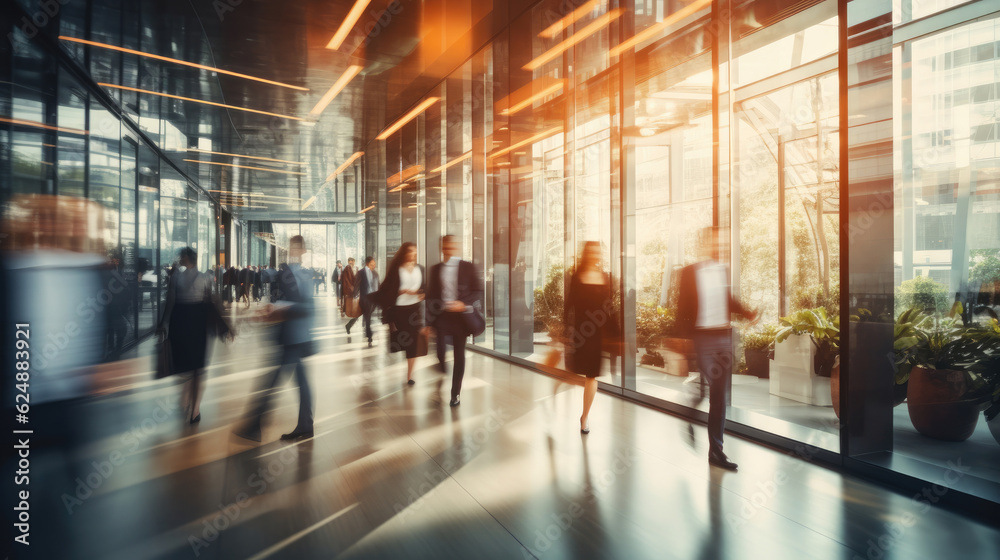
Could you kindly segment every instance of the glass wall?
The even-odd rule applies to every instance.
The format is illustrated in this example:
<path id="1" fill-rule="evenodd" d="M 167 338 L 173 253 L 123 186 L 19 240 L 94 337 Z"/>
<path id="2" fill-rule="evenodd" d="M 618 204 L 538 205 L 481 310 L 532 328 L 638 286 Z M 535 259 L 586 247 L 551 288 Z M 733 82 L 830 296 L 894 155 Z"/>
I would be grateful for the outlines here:
<path id="1" fill-rule="evenodd" d="M 922 347 L 900 345 L 900 313 L 920 302 L 924 318 L 955 311 L 948 324 L 980 342 L 994 336 L 1000 248 L 997 100 L 1000 48 L 996 10 L 981 3 L 938 2 L 728 1 L 695 0 L 655 2 L 590 2 L 583 8 L 542 0 L 518 16 L 424 96 L 387 117 L 386 125 L 423 101 L 426 109 L 387 138 L 365 145 L 366 241 L 387 259 L 403 241 L 417 241 L 422 263 L 439 262 L 438 238 L 443 232 L 461 236 L 464 254 L 484 274 L 487 329 L 476 346 L 556 375 L 565 369 L 554 334 L 562 322 L 565 290 L 584 241 L 598 241 L 613 286 L 622 336 L 603 351 L 602 389 L 697 417 L 708 403 L 694 404 L 699 373 L 674 327 L 679 269 L 700 259 L 697 236 L 704 227 L 721 226 L 733 294 L 761 313 L 756 323 L 735 323 L 731 400 L 727 415 L 734 430 L 790 447 L 800 441 L 822 451 L 903 472 L 908 460 L 941 466 L 954 456 L 913 425 L 906 380 Z M 995 372 L 1000 348 L 988 347 L 962 375 L 976 417 L 1000 399 Z M 990 463 L 1000 452 L 985 420 L 968 437 L 985 479 L 1000 482 Z"/>
<path id="2" fill-rule="evenodd" d="M 175 262 L 179 249 L 188 245 L 198 251 L 198 267 L 205 272 L 216 264 L 217 203 L 165 159 L 160 145 L 173 115 L 155 99 L 123 93 L 112 100 L 122 106 L 121 116 L 103 103 L 101 97 L 75 78 L 69 62 L 41 49 L 35 36 L 28 37 L 12 18 L 4 18 L 2 33 L 7 38 L 0 53 L 0 133 L 3 149 L 0 153 L 0 193 L 5 231 L 17 230 L 18 214 L 38 216 L 55 207 L 67 239 L 39 239 L 27 245 L 5 235 L 4 250 L 70 250 L 93 259 L 102 273 L 123 280 L 124 287 L 106 307 L 108 317 L 103 358 L 116 360 L 123 350 L 154 330 L 165 295 L 167 268 Z M 56 35 L 60 31 L 133 48 L 139 48 L 139 15 L 126 2 L 112 10 L 109 3 L 94 10 L 100 13 L 89 19 L 81 5 L 69 3 L 37 33 Z M 144 58 L 141 71 L 137 58 L 106 50 L 95 51 L 86 59 L 80 50 L 69 46 L 66 54 L 96 79 L 139 87 L 160 73 Z M 63 211 L 68 208 L 85 208 L 90 217 L 77 224 Z M 38 7 L 23 2 L 33 13 Z"/>

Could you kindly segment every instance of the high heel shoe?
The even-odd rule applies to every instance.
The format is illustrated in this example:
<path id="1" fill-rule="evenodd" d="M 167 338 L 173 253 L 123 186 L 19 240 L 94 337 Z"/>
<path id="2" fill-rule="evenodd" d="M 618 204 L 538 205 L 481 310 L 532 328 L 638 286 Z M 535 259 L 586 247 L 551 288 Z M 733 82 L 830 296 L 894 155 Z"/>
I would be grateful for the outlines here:
<path id="1" fill-rule="evenodd" d="M 584 434 L 588 434 L 590 433 L 589 422 L 586 424 L 588 424 L 585 428 L 584 426 L 581 417 L 581 433 Z"/>
<path id="2" fill-rule="evenodd" d="M 190 419 L 189 423 L 191 424 L 195 424 L 200 422 L 201 418 L 201 414 L 199 413 L 198 415 Z"/>

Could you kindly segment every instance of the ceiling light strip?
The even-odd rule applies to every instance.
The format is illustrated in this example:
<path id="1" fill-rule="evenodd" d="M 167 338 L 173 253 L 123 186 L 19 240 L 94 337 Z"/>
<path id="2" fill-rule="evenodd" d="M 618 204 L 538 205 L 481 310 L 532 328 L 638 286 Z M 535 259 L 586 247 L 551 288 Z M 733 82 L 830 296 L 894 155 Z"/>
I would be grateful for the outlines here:
<path id="1" fill-rule="evenodd" d="M 431 173 L 437 173 L 445 170 L 472 157 L 472 152 L 470 151 L 437 168 L 432 170 Z"/>
<path id="2" fill-rule="evenodd" d="M 80 135 L 88 135 L 89 131 L 85 130 L 53 126 L 38 122 L 19 119 L 0 117 L 0 122 L 3 122 L 12 124 L 61 132 Z"/>
<path id="3" fill-rule="evenodd" d="M 344 171 L 358 159 L 364 155 L 364 152 L 359 151 L 353 154 L 342 164 L 332 173 L 326 178 L 325 182 L 331 181 L 337 176 Z"/>
<path id="4" fill-rule="evenodd" d="M 186 101 L 242 111 L 269 116 L 299 121 L 303 120 L 302 118 L 288 115 L 279 114 L 258 110 L 240 107 L 219 103 L 190 98 L 164 93 L 157 92 L 113 84 L 105 83 L 98 83 L 99 86 L 142 93 Z"/>
<path id="5" fill-rule="evenodd" d="M 547 138 L 551 136 L 562 132 L 562 126 L 558 126 L 547 130 L 514 144 L 509 147 L 489 155 L 488 158 L 491 159 L 504 155 L 518 148 Z"/>
<path id="6" fill-rule="evenodd" d="M 561 90 L 563 87 L 562 81 L 550 86 L 535 94 L 523 101 L 514 105 L 508 109 L 503 110 L 501 114 L 508 116 L 513 114 L 523 109 L 532 105 L 536 101 Z"/>
<path id="7" fill-rule="evenodd" d="M 375 208 L 375 205 L 371 205 L 364 209 L 359 212 L 359 214 L 363 214 Z"/>
<path id="8" fill-rule="evenodd" d="M 256 156 L 211 151 L 193 148 L 190 148 L 186 151 L 206 154 L 227 156 L 234 157 L 266 161 L 296 165 L 305 165 L 307 162 L 285 160 Z"/>
<path id="9" fill-rule="evenodd" d="M 431 97 L 422 102 L 416 107 L 378 135 L 376 139 L 384 140 L 401 128 L 411 120 L 435 103 L 439 101 L 440 97 Z"/>
<path id="10" fill-rule="evenodd" d="M 636 34 L 632 37 L 609 50 L 609 56 L 617 56 L 629 49 L 659 34 L 672 25 L 695 13 L 710 4 L 712 0 L 695 0 L 686 6 L 671 14 L 661 21 Z"/>
<path id="11" fill-rule="evenodd" d="M 357 0 L 352 8 L 326 47 L 327 49 L 338 50 L 347 36 L 371 1 L 369 0 Z"/>
<path id="12" fill-rule="evenodd" d="M 97 42 L 66 36 L 60 36 L 59 39 L 65 41 L 78 43 L 100 48 L 112 50 L 176 64 L 206 70 L 236 77 L 260 82 L 287 88 L 303 91 L 310 91 L 307 88 L 288 84 L 213 67 L 172 58 L 121 47 L 104 43 Z"/>
<path id="13" fill-rule="evenodd" d="M 542 38 L 551 38 L 558 34 L 571 25 L 591 12 L 603 3 L 603 0 L 591 0 L 564 17 L 557 21 L 537 35 Z"/>
<path id="14" fill-rule="evenodd" d="M 301 209 L 303 211 L 307 209 L 310 206 L 317 200 L 317 196 L 315 195 L 314 195 L 304 203 Z"/>
<path id="15" fill-rule="evenodd" d="M 576 33 L 559 43 L 522 67 L 527 70 L 534 70 L 555 59 L 563 53 L 592 35 L 601 29 L 607 26 L 621 15 L 625 11 L 622 9 L 615 9 L 599 17 Z"/>
<path id="16" fill-rule="evenodd" d="M 229 167 L 265 171 L 284 174 L 295 175 L 305 175 L 305 173 L 281 170 L 252 166 L 247 166 L 220 162 L 204 161 L 192 159 L 184 159 L 185 162 L 189 162 L 203 164 Z"/>
<path id="17" fill-rule="evenodd" d="M 346 69 L 344 73 L 324 95 L 313 109 L 308 113 L 314 117 L 318 117 L 351 80 L 364 68 L 358 65 L 351 65 Z"/>

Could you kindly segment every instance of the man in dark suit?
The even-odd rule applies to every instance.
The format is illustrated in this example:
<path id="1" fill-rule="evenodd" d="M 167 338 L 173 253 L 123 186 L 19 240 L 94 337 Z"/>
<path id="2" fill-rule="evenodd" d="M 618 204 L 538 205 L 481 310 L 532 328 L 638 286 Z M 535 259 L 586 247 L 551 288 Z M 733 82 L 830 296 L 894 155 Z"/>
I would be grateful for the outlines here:
<path id="1" fill-rule="evenodd" d="M 341 278 L 343 270 L 342 261 L 338 260 L 336 262 L 336 266 L 332 274 L 332 281 L 335 288 L 338 306 L 343 307 Z M 343 316 L 343 311 L 341 308 L 341 316 Z"/>
<path id="2" fill-rule="evenodd" d="M 720 262 L 722 230 L 716 226 L 702 229 L 700 243 L 703 261 L 683 268 L 680 275 L 680 280 L 677 324 L 682 334 L 693 340 L 700 376 L 702 399 L 707 382 L 709 389 L 709 409 L 708 432 L 710 444 L 709 449 L 709 463 L 720 468 L 736 470 L 738 465 L 730 460 L 723 451 L 723 440 L 728 392 L 733 366 L 731 314 L 737 314 L 751 321 L 756 318 L 757 312 L 746 308 L 731 295 L 728 267 Z"/>
<path id="3" fill-rule="evenodd" d="M 355 291 L 360 299 L 360 304 L 363 316 L 363 324 L 369 347 L 373 347 L 373 332 L 371 326 L 371 316 L 376 303 L 370 300 L 369 296 L 377 291 L 379 287 L 379 274 L 375 271 L 376 263 L 374 257 L 368 256 L 365 261 L 365 266 L 355 275 L 357 287 Z M 348 333 L 358 318 L 356 317 L 350 320 L 347 326 Z"/>
<path id="4" fill-rule="evenodd" d="M 433 266 L 428 274 L 428 287 L 426 295 L 426 310 L 427 324 L 436 331 L 438 361 L 440 371 L 445 372 L 446 337 L 451 337 L 454 351 L 454 364 L 450 406 L 460 405 L 460 393 L 465 371 L 465 349 L 466 339 L 469 334 L 464 315 L 483 297 L 483 285 L 475 265 L 459 258 L 460 246 L 457 236 L 446 235 L 441 238 L 443 261 Z"/>

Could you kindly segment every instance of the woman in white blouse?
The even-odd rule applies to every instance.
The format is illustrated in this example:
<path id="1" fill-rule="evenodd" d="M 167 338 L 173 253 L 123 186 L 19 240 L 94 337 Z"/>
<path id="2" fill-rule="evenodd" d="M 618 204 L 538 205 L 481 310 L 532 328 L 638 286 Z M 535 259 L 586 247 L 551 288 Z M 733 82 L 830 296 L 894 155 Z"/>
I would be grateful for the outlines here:
<path id="1" fill-rule="evenodd" d="M 407 384 L 414 385 L 413 372 L 417 357 L 426 355 L 426 342 L 424 330 L 424 317 L 423 302 L 425 295 L 425 276 L 423 267 L 417 264 L 417 249 L 414 243 L 406 242 L 398 250 L 391 261 L 384 281 L 378 291 L 376 299 L 383 309 L 383 320 L 390 324 L 390 352 L 405 351 L 407 360 Z"/>

